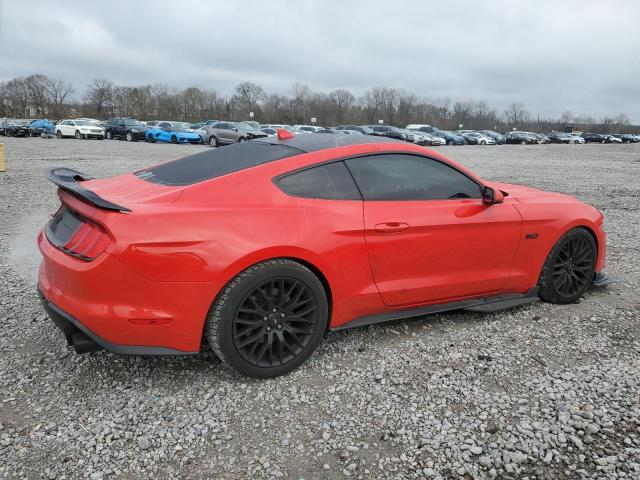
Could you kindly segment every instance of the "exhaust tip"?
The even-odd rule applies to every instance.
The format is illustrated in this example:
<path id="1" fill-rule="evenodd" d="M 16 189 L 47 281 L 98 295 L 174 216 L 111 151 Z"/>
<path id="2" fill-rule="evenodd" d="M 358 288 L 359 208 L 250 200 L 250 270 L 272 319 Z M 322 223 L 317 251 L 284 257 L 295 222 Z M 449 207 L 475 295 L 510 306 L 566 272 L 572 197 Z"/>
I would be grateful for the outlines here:
<path id="1" fill-rule="evenodd" d="M 78 354 L 94 352 L 102 350 L 102 347 L 86 335 L 83 333 L 75 333 L 71 335 L 71 342 L 73 345 L 75 350 Z"/>

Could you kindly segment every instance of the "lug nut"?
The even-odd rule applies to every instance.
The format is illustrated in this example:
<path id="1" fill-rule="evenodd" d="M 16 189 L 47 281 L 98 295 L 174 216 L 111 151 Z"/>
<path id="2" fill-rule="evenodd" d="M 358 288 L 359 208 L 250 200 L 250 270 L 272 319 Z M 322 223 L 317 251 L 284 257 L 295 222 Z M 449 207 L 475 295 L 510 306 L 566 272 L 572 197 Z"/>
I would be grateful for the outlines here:
<path id="1" fill-rule="evenodd" d="M 269 319 L 265 316 L 264 318 L 263 316 L 263 320 L 266 321 Z"/>
<path id="2" fill-rule="evenodd" d="M 285 318 L 285 314 L 281 314 L 281 318 Z"/>
<path id="3" fill-rule="evenodd" d="M 282 330 L 282 325 L 278 324 L 277 328 L 280 330 L 281 328 Z"/>
<path id="4" fill-rule="evenodd" d="M 266 330 L 267 332 L 271 331 L 271 327 L 267 327 Z"/>
<path id="5" fill-rule="evenodd" d="M 274 307 L 272 311 L 275 313 L 277 311 L 276 307 L 275 309 Z"/>

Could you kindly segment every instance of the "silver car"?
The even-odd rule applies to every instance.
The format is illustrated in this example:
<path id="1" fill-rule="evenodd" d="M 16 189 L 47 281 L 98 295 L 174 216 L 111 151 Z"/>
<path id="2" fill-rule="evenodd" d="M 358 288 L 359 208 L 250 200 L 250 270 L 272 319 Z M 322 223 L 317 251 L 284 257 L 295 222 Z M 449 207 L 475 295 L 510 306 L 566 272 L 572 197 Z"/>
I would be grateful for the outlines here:
<path id="1" fill-rule="evenodd" d="M 200 134 L 204 142 L 208 143 L 211 147 L 216 147 L 220 145 L 224 145 L 238 143 L 255 138 L 266 137 L 267 133 L 257 129 L 243 122 L 231 122 L 221 121 L 210 125 L 204 126 L 202 130 L 205 132 L 204 137 Z"/>

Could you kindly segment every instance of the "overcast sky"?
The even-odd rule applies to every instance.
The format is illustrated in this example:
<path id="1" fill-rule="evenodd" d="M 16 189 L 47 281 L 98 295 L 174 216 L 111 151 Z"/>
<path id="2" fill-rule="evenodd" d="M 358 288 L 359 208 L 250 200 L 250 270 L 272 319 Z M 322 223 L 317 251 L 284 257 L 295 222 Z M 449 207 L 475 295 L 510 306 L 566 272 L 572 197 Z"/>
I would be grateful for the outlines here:
<path id="1" fill-rule="evenodd" d="M 328 92 L 342 87 L 358 95 L 375 85 L 405 88 L 421 96 L 481 100 L 502 111 L 509 102 L 522 102 L 535 115 L 558 118 L 564 110 L 601 117 L 625 112 L 634 123 L 640 123 L 640 1 L 481 1 L 324 0 L 256 1 L 110 1 L 98 3 L 79 1 L 0 0 L 0 81 L 37 72 L 71 81 L 80 96 L 92 78 L 109 78 L 122 85 L 163 83 L 179 87 L 197 85 L 228 95 L 240 81 L 251 80 L 267 91 L 288 94 L 294 81 L 308 84 L 314 91 Z"/>

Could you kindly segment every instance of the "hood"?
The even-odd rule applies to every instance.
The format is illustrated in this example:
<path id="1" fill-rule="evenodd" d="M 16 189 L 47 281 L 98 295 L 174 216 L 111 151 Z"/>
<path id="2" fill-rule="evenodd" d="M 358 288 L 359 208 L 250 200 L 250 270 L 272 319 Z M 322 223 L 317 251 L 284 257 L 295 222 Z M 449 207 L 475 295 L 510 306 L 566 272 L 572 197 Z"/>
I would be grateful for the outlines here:
<path id="1" fill-rule="evenodd" d="M 487 182 L 487 185 L 507 193 L 506 198 L 513 199 L 521 203 L 581 203 L 574 197 L 560 193 L 550 192 L 520 185 L 496 182 Z"/>

